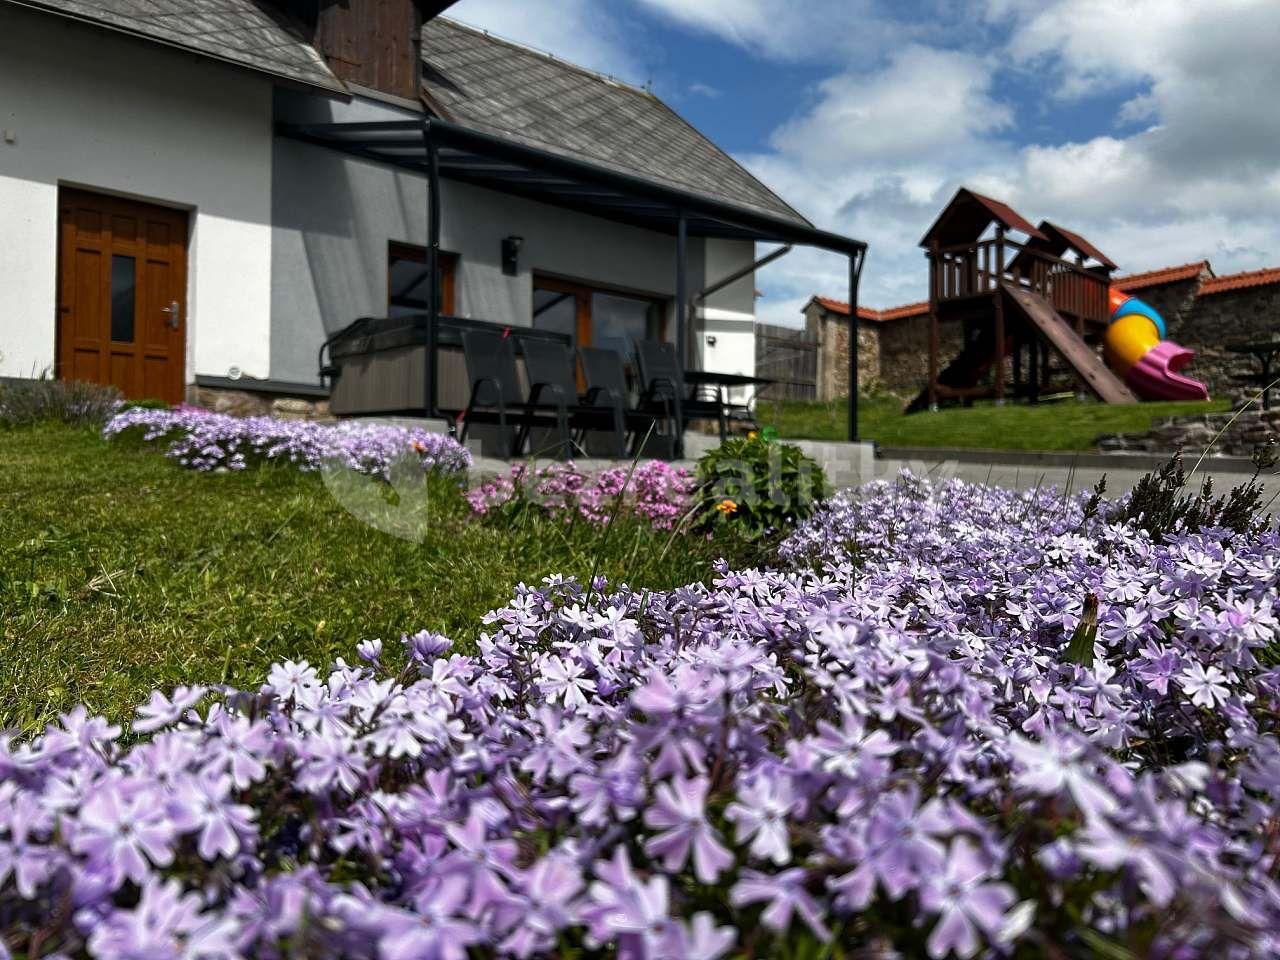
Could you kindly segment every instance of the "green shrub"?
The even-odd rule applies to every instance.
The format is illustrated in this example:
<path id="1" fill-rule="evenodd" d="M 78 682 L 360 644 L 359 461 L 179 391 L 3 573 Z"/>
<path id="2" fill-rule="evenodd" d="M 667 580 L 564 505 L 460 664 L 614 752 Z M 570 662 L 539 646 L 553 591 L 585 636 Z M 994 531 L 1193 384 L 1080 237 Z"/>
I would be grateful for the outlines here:
<path id="1" fill-rule="evenodd" d="M 731 438 L 698 460 L 695 516 L 704 529 L 728 529 L 752 540 L 774 535 L 791 527 L 811 514 L 816 506 L 829 493 L 823 468 L 794 445 L 780 442 L 751 433 L 745 437 Z"/>
<path id="2" fill-rule="evenodd" d="M 87 426 L 101 428 L 122 405 L 122 396 L 115 387 L 72 380 L 59 380 L 42 377 L 37 379 L 17 379 L 0 382 L 0 426 L 23 426 L 46 422 L 59 422 L 74 426 Z"/>

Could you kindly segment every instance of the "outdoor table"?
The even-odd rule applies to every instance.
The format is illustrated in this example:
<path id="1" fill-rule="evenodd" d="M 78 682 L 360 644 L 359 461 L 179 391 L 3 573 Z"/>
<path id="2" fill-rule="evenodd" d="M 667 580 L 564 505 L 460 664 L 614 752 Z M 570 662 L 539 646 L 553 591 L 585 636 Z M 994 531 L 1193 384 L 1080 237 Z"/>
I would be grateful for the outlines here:
<path id="1" fill-rule="evenodd" d="M 774 380 L 750 375 L 698 370 L 685 370 L 684 377 L 686 384 L 697 390 L 704 387 L 715 387 L 718 397 L 722 389 L 752 386 L 758 389 L 773 384 Z M 724 406 L 729 417 L 740 422 L 745 422 L 752 426 L 756 426 L 754 415 L 747 404 L 735 404 L 726 402 Z"/>
<path id="2" fill-rule="evenodd" d="M 1276 378 L 1276 371 L 1273 365 L 1280 352 L 1280 340 L 1271 340 L 1246 343 L 1227 344 L 1226 348 L 1229 352 L 1253 356 L 1258 362 L 1261 368 L 1259 373 L 1244 375 L 1236 378 L 1244 382 L 1257 384 L 1262 390 L 1262 410 L 1270 410 L 1270 386 Z"/>

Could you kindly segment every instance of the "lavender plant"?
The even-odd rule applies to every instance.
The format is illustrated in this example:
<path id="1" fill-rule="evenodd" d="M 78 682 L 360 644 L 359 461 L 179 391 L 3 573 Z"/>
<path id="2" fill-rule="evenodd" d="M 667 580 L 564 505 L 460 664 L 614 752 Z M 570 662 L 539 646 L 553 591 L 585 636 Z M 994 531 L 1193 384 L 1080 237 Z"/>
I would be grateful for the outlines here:
<path id="1" fill-rule="evenodd" d="M 696 960 L 746 956 L 1269 957 L 1280 951 L 1280 672 L 1258 659 L 1276 641 L 1280 538 L 1273 529 L 1183 531 L 1157 542 L 1143 528 L 1084 514 L 1085 499 L 904 478 L 836 496 L 783 543 L 780 570 L 721 570 L 714 584 L 654 594 L 551 577 L 487 617 L 474 655 L 429 632 L 403 638 L 407 667 L 376 639 L 359 644 L 360 664 L 278 663 L 259 689 L 158 691 L 139 709 L 130 734 L 79 707 L 32 740 L 0 739 L 0 929 L 10 952 L 61 957 L 348 957 L 390 960 L 607 956 Z M 1089 597 L 1094 653 L 1088 665 L 1066 656 Z"/>
<path id="2" fill-rule="evenodd" d="M 449 473 L 464 472 L 471 464 L 470 454 L 452 438 L 425 430 L 383 424 L 347 423 L 336 425 L 263 417 L 237 418 L 187 406 L 170 410 L 131 408 L 120 412 L 107 423 L 102 433 L 108 438 L 135 431 L 147 442 L 164 441 L 166 455 L 186 467 L 200 471 L 239 470 L 258 462 L 289 463 L 304 471 L 314 471 L 329 463 L 364 474 L 387 478 L 392 464 L 399 459 L 417 457 L 423 469 Z"/>

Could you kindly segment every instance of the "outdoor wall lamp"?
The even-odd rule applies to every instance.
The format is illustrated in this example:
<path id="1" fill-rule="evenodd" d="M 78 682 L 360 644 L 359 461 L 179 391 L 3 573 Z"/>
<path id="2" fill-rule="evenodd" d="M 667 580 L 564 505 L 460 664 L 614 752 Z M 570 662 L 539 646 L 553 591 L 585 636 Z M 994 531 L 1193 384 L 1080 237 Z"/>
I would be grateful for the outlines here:
<path id="1" fill-rule="evenodd" d="M 505 275 L 514 276 L 518 274 L 518 259 L 520 250 L 523 244 L 523 238 L 519 236 L 508 236 L 502 239 L 501 248 L 501 254 L 502 270 Z"/>
<path id="2" fill-rule="evenodd" d="M 708 334 L 705 338 L 707 345 L 711 347 L 716 347 L 717 339 L 715 335 Z"/>

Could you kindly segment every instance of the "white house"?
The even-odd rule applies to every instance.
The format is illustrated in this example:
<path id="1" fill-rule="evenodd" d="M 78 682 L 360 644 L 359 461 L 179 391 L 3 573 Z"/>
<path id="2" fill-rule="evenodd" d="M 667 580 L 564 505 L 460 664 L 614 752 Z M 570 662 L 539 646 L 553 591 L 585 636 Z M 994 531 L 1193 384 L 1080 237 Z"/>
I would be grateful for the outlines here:
<path id="1" fill-rule="evenodd" d="M 757 242 L 812 244 L 858 256 L 862 244 L 818 230 L 652 94 L 437 16 L 448 3 L 423 0 L 0 0 L 0 376 L 55 375 L 116 384 L 127 396 L 214 403 L 220 390 L 263 399 L 323 400 L 318 357 L 324 341 L 359 318 L 424 312 L 432 166 L 435 162 L 441 313 L 462 318 L 561 329 L 578 344 L 626 346 L 641 336 L 676 340 L 687 319 L 686 362 L 695 369 L 753 373 L 754 269 Z"/>

